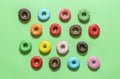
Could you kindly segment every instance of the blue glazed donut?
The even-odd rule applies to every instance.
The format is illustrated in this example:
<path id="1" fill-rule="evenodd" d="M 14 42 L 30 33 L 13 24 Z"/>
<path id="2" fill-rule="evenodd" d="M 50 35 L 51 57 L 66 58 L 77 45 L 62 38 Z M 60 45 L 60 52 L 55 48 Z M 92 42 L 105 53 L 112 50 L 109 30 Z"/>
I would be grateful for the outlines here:
<path id="1" fill-rule="evenodd" d="M 38 13 L 38 19 L 42 21 L 45 21 L 49 19 L 50 17 L 50 11 L 46 9 L 41 9 Z"/>
<path id="2" fill-rule="evenodd" d="M 79 62 L 78 58 L 74 57 L 73 57 L 69 58 L 69 59 L 67 63 L 68 67 L 71 69 L 78 69 L 80 65 L 80 60 Z"/>

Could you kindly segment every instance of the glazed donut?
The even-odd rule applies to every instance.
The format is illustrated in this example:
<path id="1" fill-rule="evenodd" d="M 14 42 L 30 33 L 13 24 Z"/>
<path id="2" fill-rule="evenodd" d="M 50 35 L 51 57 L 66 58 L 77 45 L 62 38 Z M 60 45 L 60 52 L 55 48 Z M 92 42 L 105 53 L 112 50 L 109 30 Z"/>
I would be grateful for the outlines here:
<path id="1" fill-rule="evenodd" d="M 89 68 L 94 69 L 98 69 L 100 66 L 100 62 L 99 58 L 95 56 L 91 56 L 90 58 L 89 56 L 88 63 Z"/>
<path id="2" fill-rule="evenodd" d="M 90 12 L 88 10 L 84 9 L 83 9 L 79 11 L 78 16 L 79 21 L 83 23 L 87 23 L 90 19 Z"/>
<path id="3" fill-rule="evenodd" d="M 50 27 L 50 31 L 51 35 L 56 36 L 60 35 L 61 31 L 61 26 L 59 24 L 55 23 L 53 23 Z"/>
<path id="4" fill-rule="evenodd" d="M 49 19 L 50 17 L 50 11 L 46 9 L 41 9 L 38 14 L 38 19 L 42 21 L 45 21 Z"/>
<path id="5" fill-rule="evenodd" d="M 37 24 L 33 24 L 30 31 L 31 31 L 31 35 L 34 35 L 32 36 L 37 37 L 41 35 L 42 33 L 42 29 L 41 25 Z"/>
<path id="6" fill-rule="evenodd" d="M 69 47 L 67 42 L 63 41 L 62 41 L 58 43 L 56 48 L 58 53 L 64 55 L 62 54 L 66 54 L 69 50 Z"/>
<path id="7" fill-rule="evenodd" d="M 27 21 L 29 21 L 31 17 L 31 14 L 29 10 L 24 8 L 22 9 L 20 9 L 18 13 L 19 19 L 24 22 Z"/>
<path id="8" fill-rule="evenodd" d="M 91 25 L 90 25 L 88 30 L 89 34 L 91 37 L 95 37 L 99 36 L 100 32 L 100 29 L 98 25 L 97 24 L 93 24 Z"/>
<path id="9" fill-rule="evenodd" d="M 42 41 L 39 46 L 39 49 L 41 53 L 46 54 L 50 52 L 51 48 L 51 44 L 47 41 Z"/>
<path id="10" fill-rule="evenodd" d="M 64 8 L 66 9 L 61 10 L 59 14 L 59 18 L 63 21 L 67 21 L 70 20 L 71 16 L 71 11 L 70 13 L 69 9 L 68 9 Z"/>
<path id="11" fill-rule="evenodd" d="M 25 54 L 27 54 L 30 50 L 31 52 L 32 47 L 32 43 L 26 40 L 25 40 L 21 41 L 21 43 L 19 44 L 19 48 L 22 53 Z"/>
<path id="12" fill-rule="evenodd" d="M 51 69 L 58 69 L 60 67 L 61 63 L 60 59 L 57 57 L 52 57 L 49 61 L 49 65 Z"/>
<path id="13" fill-rule="evenodd" d="M 41 67 L 43 62 L 41 57 L 37 56 L 34 56 L 31 60 L 31 66 L 36 69 L 40 68 Z"/>
<path id="14" fill-rule="evenodd" d="M 67 63 L 68 67 L 71 69 L 78 69 L 80 65 L 80 60 L 79 62 L 78 58 L 74 57 L 73 57 L 69 58 L 69 59 Z"/>

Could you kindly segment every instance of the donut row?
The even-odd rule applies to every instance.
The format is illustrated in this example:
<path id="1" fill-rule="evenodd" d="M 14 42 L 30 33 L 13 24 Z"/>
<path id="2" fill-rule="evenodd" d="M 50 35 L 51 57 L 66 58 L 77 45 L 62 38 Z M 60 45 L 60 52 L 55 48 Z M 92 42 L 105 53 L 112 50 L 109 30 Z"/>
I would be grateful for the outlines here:
<path id="1" fill-rule="evenodd" d="M 56 48 L 58 53 L 62 55 L 66 54 L 69 50 L 69 46 L 67 42 L 63 41 L 59 41 L 61 42 L 58 42 Z M 28 41 L 23 40 L 20 44 L 19 47 L 20 51 L 24 54 L 26 54 L 31 51 L 32 47 L 32 44 Z M 39 49 L 42 54 L 46 54 L 50 52 L 51 48 L 51 44 L 47 41 L 42 41 L 39 46 Z M 93 56 L 89 58 L 88 61 L 88 66 L 93 69 L 95 69 L 99 68 L 100 64 L 100 61 L 97 57 Z M 68 61 L 68 63 L 67 63 L 69 68 L 72 69 L 78 69 L 80 65 L 80 61 L 75 57 L 71 57 Z M 41 67 L 43 62 L 42 58 L 38 57 L 40 56 L 36 56 L 32 58 L 31 61 L 31 66 L 34 68 L 39 68 Z M 60 67 L 61 62 L 59 58 L 58 57 L 54 57 L 50 59 L 49 64 L 51 69 L 56 69 Z M 81 53 L 83 53 L 87 52 L 88 48 L 88 46 L 86 42 L 81 41 L 79 42 L 78 43 L 76 47 L 77 47 L 77 51 Z"/>
<path id="2" fill-rule="evenodd" d="M 18 15 L 20 20 L 24 22 L 27 21 L 29 21 L 31 17 L 31 12 L 27 9 L 25 8 L 23 8 L 19 10 Z M 90 20 L 90 12 L 88 10 L 84 9 L 83 9 L 79 11 L 78 14 L 78 19 L 81 21 L 79 22 L 86 23 Z M 59 13 L 59 17 L 61 21 L 69 21 L 71 18 L 71 11 L 69 9 L 66 8 L 62 9 Z M 47 9 L 40 9 L 38 13 L 38 19 L 41 21 L 47 21 L 50 17 L 50 11 Z"/>
<path id="3" fill-rule="evenodd" d="M 56 46 L 56 51 L 57 49 L 58 54 L 64 55 L 68 53 L 69 51 L 69 46 L 67 42 L 65 41 L 62 41 L 58 42 Z M 25 54 L 26 54 L 31 51 L 32 47 L 32 43 L 26 40 L 25 40 L 21 41 L 21 43 L 19 44 L 19 48 L 22 53 Z M 50 53 L 51 49 L 51 45 L 50 42 L 46 41 L 42 41 L 39 45 L 39 49 L 40 53 L 45 54 L 46 54 Z M 76 50 L 81 53 L 86 53 L 88 50 L 88 44 L 86 42 L 82 41 L 78 42 L 76 46 Z"/>
<path id="4" fill-rule="evenodd" d="M 75 24 L 71 26 L 69 30 L 70 35 L 72 36 L 79 37 L 81 35 L 82 31 L 82 29 L 80 25 Z M 54 36 L 59 36 L 61 33 L 62 29 L 60 25 L 56 23 L 52 23 L 54 24 L 51 24 L 49 30 L 51 35 Z M 31 27 L 30 31 L 32 36 L 37 37 L 38 37 L 42 34 L 42 30 L 43 30 L 41 25 L 39 24 L 33 24 Z M 100 32 L 100 28 L 97 24 L 93 24 L 89 26 L 88 31 L 89 36 L 94 37 L 95 37 L 99 36 Z"/>
<path id="5" fill-rule="evenodd" d="M 100 62 L 99 58 L 95 56 L 91 56 L 90 58 L 89 56 L 87 63 L 88 63 L 88 67 L 91 69 L 98 69 L 100 66 Z M 80 60 L 76 57 L 70 57 L 67 62 L 67 65 L 69 69 L 75 70 L 79 68 L 80 66 Z M 53 70 L 59 69 L 61 65 L 62 62 L 61 62 L 60 58 L 56 57 L 53 57 L 49 59 L 49 67 Z M 42 67 L 43 62 L 42 58 L 38 56 L 34 56 L 31 60 L 31 65 L 34 69 L 38 69 Z"/>

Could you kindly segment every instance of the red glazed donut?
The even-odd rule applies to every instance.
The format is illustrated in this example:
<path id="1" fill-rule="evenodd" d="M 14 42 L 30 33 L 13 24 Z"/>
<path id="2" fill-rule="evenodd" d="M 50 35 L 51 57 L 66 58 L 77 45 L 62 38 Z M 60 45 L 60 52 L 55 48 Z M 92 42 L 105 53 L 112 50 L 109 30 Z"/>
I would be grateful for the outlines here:
<path id="1" fill-rule="evenodd" d="M 42 63 L 42 58 L 41 58 L 38 56 L 34 56 L 31 60 L 31 66 L 36 69 L 40 68 L 41 67 L 43 62 Z"/>
<path id="2" fill-rule="evenodd" d="M 51 35 L 56 36 L 60 35 L 61 31 L 61 28 L 59 24 L 55 23 L 51 25 L 50 30 Z"/>
<path id="3" fill-rule="evenodd" d="M 66 9 L 61 10 L 59 14 L 59 18 L 63 21 L 68 21 L 71 17 L 71 13 L 68 9 L 64 8 Z"/>
<path id="4" fill-rule="evenodd" d="M 89 35 L 92 37 L 96 37 L 99 36 L 100 30 L 99 26 L 96 24 L 92 24 L 91 26 L 90 24 L 88 31 L 89 31 Z"/>

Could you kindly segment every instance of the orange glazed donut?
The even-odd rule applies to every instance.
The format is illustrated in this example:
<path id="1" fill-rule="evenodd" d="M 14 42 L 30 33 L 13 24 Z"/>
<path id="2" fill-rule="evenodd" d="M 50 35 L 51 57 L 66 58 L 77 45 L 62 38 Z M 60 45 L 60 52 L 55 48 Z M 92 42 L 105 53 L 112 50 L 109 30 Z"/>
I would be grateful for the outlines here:
<path id="1" fill-rule="evenodd" d="M 42 29 L 41 25 L 37 24 L 33 24 L 31 28 L 31 34 L 35 37 L 37 37 L 41 35 L 42 33 Z"/>

